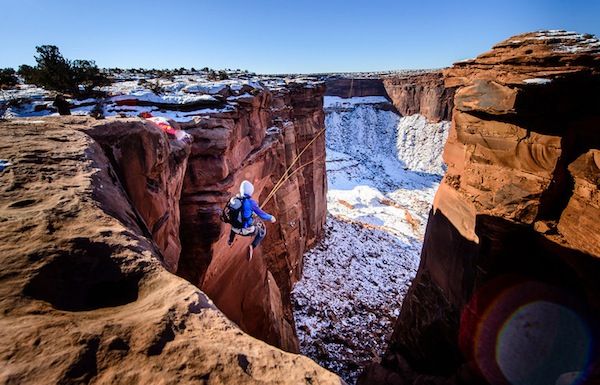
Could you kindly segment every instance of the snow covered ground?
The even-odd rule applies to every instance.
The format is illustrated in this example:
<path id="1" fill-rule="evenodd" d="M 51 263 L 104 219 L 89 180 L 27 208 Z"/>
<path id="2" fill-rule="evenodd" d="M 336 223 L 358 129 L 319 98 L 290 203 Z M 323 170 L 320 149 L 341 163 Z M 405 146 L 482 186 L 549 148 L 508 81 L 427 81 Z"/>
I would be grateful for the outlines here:
<path id="1" fill-rule="evenodd" d="M 335 97 L 325 97 L 327 138 L 328 208 L 329 212 L 323 241 L 305 255 L 303 277 L 293 290 L 294 313 L 302 352 L 340 375 L 350 383 L 354 383 L 363 366 L 380 357 L 411 281 L 416 273 L 425 225 L 432 200 L 443 171 L 441 154 L 449 123 L 430 124 L 421 116 L 400 117 L 390 110 L 387 100 L 375 97 L 342 99 Z"/>
<path id="2" fill-rule="evenodd" d="M 295 79 L 273 79 L 265 77 L 248 76 L 223 80 L 208 80 L 205 74 L 191 74 L 168 77 L 141 77 L 134 79 L 118 80 L 108 86 L 102 87 L 98 90 L 107 93 L 104 99 L 87 99 L 83 100 L 67 99 L 72 104 L 71 113 L 75 115 L 90 115 L 94 108 L 99 108 L 106 117 L 113 116 L 134 117 L 143 112 L 151 112 L 154 116 L 163 117 L 177 121 L 190 121 L 195 116 L 201 116 L 211 113 L 228 111 L 236 106 L 236 98 L 243 97 L 248 91 L 262 89 L 264 84 L 270 88 L 282 87 L 288 81 L 295 81 Z M 32 85 L 20 84 L 14 89 L 0 91 L 0 118 L 14 118 L 59 115 L 52 106 L 55 93 Z M 308 88 L 311 83 L 304 81 Z M 230 95 L 226 99 L 223 95 Z M 191 108 L 180 108 L 186 106 Z"/>

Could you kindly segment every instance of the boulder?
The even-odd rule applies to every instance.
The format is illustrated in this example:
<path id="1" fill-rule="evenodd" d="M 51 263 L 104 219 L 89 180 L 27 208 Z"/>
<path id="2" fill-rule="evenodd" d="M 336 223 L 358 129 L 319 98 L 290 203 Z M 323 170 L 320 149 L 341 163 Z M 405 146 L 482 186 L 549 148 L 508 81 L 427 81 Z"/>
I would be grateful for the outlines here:
<path id="1" fill-rule="evenodd" d="M 166 136 L 160 129 L 150 122 L 138 119 L 112 121 L 106 124 L 95 124 L 86 132 L 100 145 L 111 163 L 136 213 L 141 219 L 143 229 L 157 245 L 162 255 L 165 266 L 171 272 L 176 272 L 181 250 L 181 245 L 179 237 L 180 219 L 179 202 L 190 149 L 190 144 Z"/>

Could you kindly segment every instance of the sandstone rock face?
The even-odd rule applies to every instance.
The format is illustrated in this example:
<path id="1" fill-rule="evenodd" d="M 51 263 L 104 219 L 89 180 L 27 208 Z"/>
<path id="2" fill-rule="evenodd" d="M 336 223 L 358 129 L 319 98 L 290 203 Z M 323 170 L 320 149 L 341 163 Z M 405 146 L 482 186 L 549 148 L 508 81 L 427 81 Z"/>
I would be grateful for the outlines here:
<path id="1" fill-rule="evenodd" d="M 420 268 L 402 308 L 389 348 L 380 365 L 372 365 L 361 378 L 363 384 L 405 384 L 420 383 L 469 384 L 598 384 L 600 351 L 594 341 L 600 330 L 600 281 L 599 185 L 600 111 L 600 41 L 589 36 L 557 31 L 549 31 L 516 36 L 497 45 L 489 52 L 444 71 L 446 88 L 457 87 L 451 132 L 443 155 L 449 168 L 437 193 L 427 227 Z"/>
<path id="2" fill-rule="evenodd" d="M 150 122 L 131 121 L 127 122 L 114 121 L 105 125 L 96 125 L 86 132 L 99 143 L 110 160 L 136 212 L 140 216 L 143 223 L 142 228 L 159 247 L 166 267 L 170 272 L 176 272 L 181 249 L 179 234 L 180 221 L 179 202 L 190 148 L 189 144 L 175 140 L 170 140 Z"/>
<path id="3" fill-rule="evenodd" d="M 0 249 L 0 383 L 11 384 L 199 384 L 341 384 L 340 379 L 307 358 L 283 352 L 245 334 L 222 314 L 199 288 L 165 270 L 174 261 L 168 258 L 169 238 L 175 230 L 176 207 L 171 204 L 181 188 L 181 175 L 188 149 L 169 142 L 165 134 L 137 119 L 97 121 L 79 117 L 27 119 L 1 123 L 0 158 L 9 160 L 13 164 L 0 173 Z M 255 154 L 263 159 L 259 165 L 267 165 L 270 160 L 264 153 L 277 155 L 275 148 Z M 250 269 L 258 280 L 259 269 Z M 233 286 L 240 282 L 223 282 Z"/>
<path id="4" fill-rule="evenodd" d="M 340 78 L 336 77 L 327 79 L 325 83 L 326 85 L 326 96 L 336 96 L 344 98 L 372 96 L 386 96 L 387 94 L 382 79 L 378 78 Z"/>
<path id="5" fill-rule="evenodd" d="M 600 150 L 592 149 L 580 156 L 567 167 L 575 182 L 573 194 L 561 215 L 558 225 L 559 230 L 569 244 L 592 255 L 600 255 L 600 178 Z"/>
<path id="6" fill-rule="evenodd" d="M 272 91 L 257 89 L 236 99 L 238 106 L 235 110 L 211 115 L 183 126 L 194 138 L 181 201 L 183 250 L 177 273 L 200 287 L 228 317 L 249 334 L 289 351 L 298 351 L 289 293 L 292 285 L 300 277 L 303 253 L 321 234 L 326 212 L 326 193 L 324 119 L 322 104 L 324 89 L 323 84 L 290 84 L 284 88 Z M 290 172 L 294 173 L 263 208 L 277 217 L 278 223 L 267 225 L 267 236 L 251 261 L 246 260 L 250 237 L 237 237 L 233 247 L 226 245 L 230 227 L 219 221 L 219 212 L 231 196 L 237 194 L 242 180 L 250 180 L 255 186 L 254 198 L 262 202 L 297 155 L 317 134 L 321 134 L 303 155 Z M 293 171 L 303 165 L 300 171 Z"/>
<path id="7" fill-rule="evenodd" d="M 384 87 L 387 94 L 400 114 L 406 116 L 416 114 L 420 114 L 426 117 L 429 121 L 436 122 L 444 120 L 450 120 L 452 116 L 453 101 L 454 93 L 454 85 L 450 86 L 444 83 L 442 71 L 436 71 L 434 72 L 428 72 L 412 74 L 399 74 L 384 76 L 383 81 Z"/>

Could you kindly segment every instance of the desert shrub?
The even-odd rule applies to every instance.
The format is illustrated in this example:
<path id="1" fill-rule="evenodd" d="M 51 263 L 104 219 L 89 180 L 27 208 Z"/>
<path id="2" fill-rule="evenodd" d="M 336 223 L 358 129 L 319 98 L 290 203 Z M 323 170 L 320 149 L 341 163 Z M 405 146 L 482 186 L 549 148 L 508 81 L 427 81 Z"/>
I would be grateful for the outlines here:
<path id="1" fill-rule="evenodd" d="M 38 54 L 35 58 L 37 65 L 33 70 L 37 73 L 34 79 L 38 80 L 36 85 L 41 86 L 47 89 L 65 92 L 75 92 L 78 90 L 69 61 L 64 58 L 57 47 L 52 45 L 36 46 L 36 50 Z"/>
<path id="2" fill-rule="evenodd" d="M 164 93 L 164 91 L 163 87 L 158 79 L 154 80 L 156 81 L 148 82 L 148 87 L 154 94 L 159 95 L 163 93 Z"/>
<path id="3" fill-rule="evenodd" d="M 103 119 L 105 118 L 104 111 L 103 103 L 102 101 L 98 101 L 100 102 L 96 103 L 92 110 L 90 112 L 90 116 L 94 117 L 96 119 Z"/>
<path id="4" fill-rule="evenodd" d="M 210 80 L 216 80 L 218 79 L 218 75 L 217 72 L 211 69 L 210 68 L 206 75 L 207 79 Z"/>
<path id="5" fill-rule="evenodd" d="M 83 93 L 90 93 L 94 87 L 106 85 L 110 84 L 110 80 L 99 69 L 93 60 L 77 60 L 71 61 L 64 58 L 57 47 L 53 45 L 45 45 L 36 47 L 37 54 L 35 58 L 37 65 L 33 67 L 26 65 L 19 66 L 19 74 L 24 78 L 25 82 L 37 85 L 47 89 L 62 92 L 76 94 L 80 94 L 79 85 L 83 86 Z"/>
<path id="6" fill-rule="evenodd" d="M 23 79 L 25 83 L 32 84 L 36 84 L 38 81 L 37 76 L 37 72 L 34 67 L 27 65 L 23 65 L 19 66 L 18 73 Z"/>
<path id="7" fill-rule="evenodd" d="M 0 89 L 13 87 L 14 86 L 19 83 L 18 82 L 18 78 L 16 77 L 16 73 L 14 69 L 12 68 L 3 68 L 1 69 L 0 70 Z"/>
<path id="8" fill-rule="evenodd" d="M 102 73 L 101 73 L 94 61 L 86 60 L 76 60 L 72 62 L 71 67 L 72 75 L 76 84 L 83 86 L 85 92 L 88 93 L 92 91 L 96 87 L 110 85 L 110 80 Z"/>
<path id="9" fill-rule="evenodd" d="M 206 75 L 208 80 L 214 80 L 212 81 L 219 80 L 225 80 L 229 79 L 229 77 L 228 73 L 224 70 L 214 71 L 216 70 L 209 69 L 209 70 Z"/>
<path id="10" fill-rule="evenodd" d="M 223 70 L 221 70 L 218 72 L 218 76 L 219 80 L 225 80 L 229 79 L 229 76 L 227 72 Z"/>

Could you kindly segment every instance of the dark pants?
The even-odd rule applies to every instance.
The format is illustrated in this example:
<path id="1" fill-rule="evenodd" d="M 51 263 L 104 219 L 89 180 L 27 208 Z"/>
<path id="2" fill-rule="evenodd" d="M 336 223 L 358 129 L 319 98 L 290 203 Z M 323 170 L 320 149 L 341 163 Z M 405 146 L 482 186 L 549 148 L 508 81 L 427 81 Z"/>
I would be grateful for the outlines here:
<path id="1" fill-rule="evenodd" d="M 263 223 L 257 222 L 254 227 L 255 227 L 255 231 L 244 236 L 255 236 L 255 237 L 252 243 L 253 248 L 256 248 L 264 238 L 266 235 L 266 229 Z M 229 240 L 230 245 L 233 241 L 236 235 L 240 235 L 231 230 L 230 232 L 229 239 Z"/>

